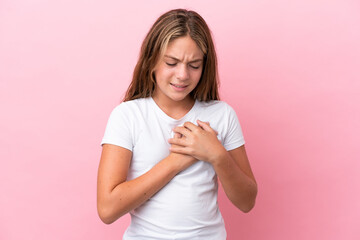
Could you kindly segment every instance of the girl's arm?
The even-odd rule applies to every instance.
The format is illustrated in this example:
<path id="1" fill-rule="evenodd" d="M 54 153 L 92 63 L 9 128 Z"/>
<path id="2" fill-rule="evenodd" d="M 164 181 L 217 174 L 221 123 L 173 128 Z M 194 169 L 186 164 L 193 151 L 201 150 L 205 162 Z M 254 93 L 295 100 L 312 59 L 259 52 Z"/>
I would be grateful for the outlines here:
<path id="1" fill-rule="evenodd" d="M 127 176 L 132 156 L 132 152 L 130 150 L 117 146 L 109 144 L 104 144 L 98 170 L 97 189 L 97 207 L 99 216 L 104 223 L 109 224 L 113 222 L 122 216 L 143 203 L 151 197 L 169 182 L 176 174 L 185 169 L 197 161 L 194 157 L 172 153 L 153 167 L 153 168 L 144 174 L 130 181 L 126 181 Z"/>
<path id="2" fill-rule="evenodd" d="M 191 155 L 198 159 L 208 162 L 212 164 L 227 196 L 235 206 L 244 212 L 249 212 L 254 206 L 257 193 L 257 185 L 248 160 L 244 145 L 228 152 L 222 145 L 217 138 L 217 133 L 207 124 L 204 122 L 198 121 L 199 127 L 189 122 L 185 123 L 183 127 L 176 127 L 174 131 L 185 136 L 179 139 L 172 138 L 168 141 L 172 144 L 171 150 L 172 152 Z"/>
<path id="3" fill-rule="evenodd" d="M 240 147 L 230 151 L 224 151 L 219 155 L 215 158 L 212 164 L 222 184 L 224 190 L 227 196 L 235 206 L 244 212 L 249 212 L 254 206 L 257 193 L 257 185 L 248 160 L 245 149 L 244 145 Z"/>

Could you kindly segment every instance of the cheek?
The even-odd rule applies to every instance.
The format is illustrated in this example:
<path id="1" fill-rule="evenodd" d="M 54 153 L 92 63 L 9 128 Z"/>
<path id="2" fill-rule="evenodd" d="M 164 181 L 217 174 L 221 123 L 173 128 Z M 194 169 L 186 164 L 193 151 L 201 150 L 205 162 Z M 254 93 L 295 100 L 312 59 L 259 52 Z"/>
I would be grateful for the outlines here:
<path id="1" fill-rule="evenodd" d="M 161 68 L 157 70 L 155 74 L 156 78 L 156 79 L 160 79 L 165 80 L 170 76 L 171 76 L 171 72 L 168 70 L 164 68 Z"/>
<path id="2" fill-rule="evenodd" d="M 193 80 L 194 79 L 196 79 L 197 82 L 199 82 L 202 75 L 202 71 L 201 71 L 194 73 L 193 77 L 194 76 Z"/>

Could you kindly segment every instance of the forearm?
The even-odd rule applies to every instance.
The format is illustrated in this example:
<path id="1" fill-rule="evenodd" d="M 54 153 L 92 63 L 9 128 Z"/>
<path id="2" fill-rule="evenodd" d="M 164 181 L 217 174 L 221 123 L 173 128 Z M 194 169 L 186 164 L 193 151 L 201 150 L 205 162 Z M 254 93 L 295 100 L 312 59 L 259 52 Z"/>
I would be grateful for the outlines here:
<path id="1" fill-rule="evenodd" d="M 197 120 L 198 126 L 194 125 L 193 123 L 187 122 L 181 127 L 175 127 L 173 131 L 185 137 L 179 139 L 173 138 L 168 141 L 173 145 L 170 149 L 173 152 L 190 155 L 196 158 L 211 163 L 216 172 L 228 197 L 234 205 L 244 212 L 250 211 L 254 205 L 257 192 L 257 185 L 254 177 L 252 173 L 251 168 L 246 155 L 245 146 L 241 146 L 228 152 L 217 138 L 218 133 L 210 127 L 207 123 Z"/>
<path id="2" fill-rule="evenodd" d="M 254 207 L 257 193 L 257 185 L 255 181 L 249 176 L 244 173 L 236 163 L 229 153 L 225 150 L 213 164 L 212 164 L 227 196 L 232 203 L 243 212 L 248 212 Z"/>
<path id="3" fill-rule="evenodd" d="M 179 158 L 182 156 L 173 154 L 162 160 L 146 173 L 132 180 L 123 182 L 119 184 L 107 194 L 103 196 L 101 201 L 98 201 L 99 214 L 103 222 L 110 224 L 125 214 L 141 205 L 167 184 L 172 178 L 185 167 L 178 164 L 177 163 L 174 158 Z"/>

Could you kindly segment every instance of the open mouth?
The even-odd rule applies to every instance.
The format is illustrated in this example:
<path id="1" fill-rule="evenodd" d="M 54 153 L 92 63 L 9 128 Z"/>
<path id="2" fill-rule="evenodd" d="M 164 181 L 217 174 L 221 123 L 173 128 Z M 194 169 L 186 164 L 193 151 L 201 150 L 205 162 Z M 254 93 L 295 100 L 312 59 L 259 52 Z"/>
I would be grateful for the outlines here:
<path id="1" fill-rule="evenodd" d="M 188 86 L 186 85 L 178 85 L 170 83 L 170 85 L 171 85 L 177 90 L 182 90 L 186 88 Z"/>

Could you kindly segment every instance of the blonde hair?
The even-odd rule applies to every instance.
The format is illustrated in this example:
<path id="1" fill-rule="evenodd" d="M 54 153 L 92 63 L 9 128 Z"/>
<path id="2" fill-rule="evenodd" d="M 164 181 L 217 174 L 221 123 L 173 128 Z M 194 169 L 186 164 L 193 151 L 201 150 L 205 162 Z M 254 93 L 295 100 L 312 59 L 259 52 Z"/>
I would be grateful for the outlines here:
<path id="1" fill-rule="evenodd" d="M 189 94 L 193 99 L 197 99 L 201 101 L 219 100 L 218 86 L 217 59 L 211 33 L 204 19 L 196 12 L 183 9 L 176 9 L 167 12 L 160 16 L 153 25 L 143 41 L 139 58 L 134 70 L 132 81 L 125 95 L 124 100 L 125 101 L 152 96 L 156 85 L 156 80 L 154 74 L 154 69 L 158 61 L 163 56 L 168 45 L 174 39 L 188 35 L 194 40 L 201 50 L 203 54 L 203 71 L 199 82 L 195 89 Z"/>

